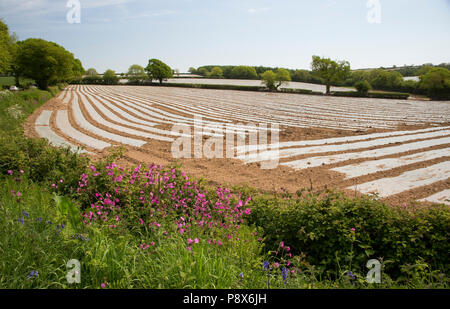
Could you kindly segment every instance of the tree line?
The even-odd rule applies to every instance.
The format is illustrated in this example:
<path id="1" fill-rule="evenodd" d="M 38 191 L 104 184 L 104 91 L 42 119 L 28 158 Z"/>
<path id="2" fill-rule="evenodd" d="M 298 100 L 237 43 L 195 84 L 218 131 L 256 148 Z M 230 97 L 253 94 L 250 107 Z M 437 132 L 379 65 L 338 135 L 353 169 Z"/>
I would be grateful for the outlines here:
<path id="1" fill-rule="evenodd" d="M 67 82 L 81 77 L 84 71 L 80 60 L 75 58 L 73 54 L 68 51 L 58 44 L 41 39 L 32 38 L 21 41 L 18 40 L 16 35 L 10 33 L 7 25 L 0 20 L 0 74 L 14 76 L 15 80 L 16 86 L 20 86 L 19 82 L 21 77 L 32 78 L 40 89 L 47 89 L 48 85 L 53 85 L 62 82 Z"/>
<path id="2" fill-rule="evenodd" d="M 433 99 L 450 99 L 450 65 L 445 63 L 435 66 L 428 64 L 416 67 L 414 71 L 405 71 L 414 74 L 413 76 L 419 76 L 419 81 L 409 80 L 404 80 L 401 69 L 377 69 L 357 70 L 351 71 L 349 62 L 333 60 L 316 56 L 312 56 L 311 70 L 296 70 L 280 68 L 244 66 L 204 66 L 197 68 L 191 67 L 188 71 L 192 74 L 197 74 L 209 78 L 242 79 L 261 79 L 265 84 L 270 83 L 269 88 L 273 87 L 281 82 L 290 81 L 320 84 L 326 85 L 326 91 L 329 95 L 331 86 L 340 86 L 355 87 L 362 95 L 367 94 L 369 90 L 392 91 L 426 95 Z M 282 72 L 278 82 L 271 82 L 271 80 L 276 80 L 276 77 L 269 72 Z"/>

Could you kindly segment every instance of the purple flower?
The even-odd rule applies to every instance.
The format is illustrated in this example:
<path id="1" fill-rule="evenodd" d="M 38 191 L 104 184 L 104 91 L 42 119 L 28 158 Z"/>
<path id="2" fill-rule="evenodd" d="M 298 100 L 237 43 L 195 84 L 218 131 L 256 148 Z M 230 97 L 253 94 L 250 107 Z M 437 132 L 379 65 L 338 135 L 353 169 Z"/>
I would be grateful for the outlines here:
<path id="1" fill-rule="evenodd" d="M 290 271 L 285 267 L 283 267 L 282 272 L 282 277 L 285 285 L 286 285 L 288 277 L 288 273 Z"/>
<path id="2" fill-rule="evenodd" d="M 269 265 L 269 262 L 265 261 L 263 265 L 264 269 L 268 269 Z"/>
<path id="3" fill-rule="evenodd" d="M 352 271 L 350 271 L 346 274 L 353 280 L 357 279 L 356 278 L 356 275 L 353 274 Z"/>
<path id="4" fill-rule="evenodd" d="M 24 224 L 23 218 L 19 218 L 18 221 L 19 223 Z"/>
<path id="5" fill-rule="evenodd" d="M 22 214 L 23 214 L 27 217 L 29 217 L 29 213 L 25 211 L 23 211 Z"/>
<path id="6" fill-rule="evenodd" d="M 33 271 L 35 270 L 31 271 L 27 276 L 27 279 L 31 279 L 39 277 L 38 276 L 38 271 Z"/>

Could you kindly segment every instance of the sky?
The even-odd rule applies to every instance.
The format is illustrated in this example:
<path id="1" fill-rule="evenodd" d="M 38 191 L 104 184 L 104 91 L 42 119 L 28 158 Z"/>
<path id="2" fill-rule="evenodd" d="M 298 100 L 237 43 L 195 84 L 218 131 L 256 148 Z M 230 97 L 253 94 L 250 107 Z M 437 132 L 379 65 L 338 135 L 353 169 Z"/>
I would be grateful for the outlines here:
<path id="1" fill-rule="evenodd" d="M 181 72 L 187 72 L 188 68 L 206 65 L 247 65 L 309 69 L 312 55 L 349 61 L 353 69 L 450 62 L 450 0 L 276 0 L 109 0 L 0 0 L 0 17 L 21 40 L 29 38 L 41 38 L 60 44 L 81 60 L 85 69 L 94 67 L 99 73 L 111 68 L 117 72 L 126 72 L 131 64 L 147 65 L 149 59 L 158 58 Z M 69 23 L 67 17 L 77 17 L 69 12 L 78 6 L 67 7 L 69 2 L 80 3 L 80 23 Z"/>

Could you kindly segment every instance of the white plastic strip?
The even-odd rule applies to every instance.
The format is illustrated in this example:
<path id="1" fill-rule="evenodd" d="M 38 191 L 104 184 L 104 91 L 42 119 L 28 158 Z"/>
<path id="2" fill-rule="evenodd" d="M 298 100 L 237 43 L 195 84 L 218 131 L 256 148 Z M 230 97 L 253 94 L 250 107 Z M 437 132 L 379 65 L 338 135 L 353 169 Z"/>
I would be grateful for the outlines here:
<path id="1" fill-rule="evenodd" d="M 302 169 L 337 163 L 350 160 L 381 157 L 383 156 L 394 155 L 413 150 L 424 149 L 435 146 L 450 144 L 450 137 L 445 137 L 443 138 L 435 139 L 389 147 L 352 153 L 346 153 L 333 155 L 313 157 L 304 159 L 281 163 L 281 165 L 289 166 L 295 169 Z"/>
<path id="2" fill-rule="evenodd" d="M 420 201 L 425 202 L 429 202 L 441 204 L 450 205 L 450 189 L 449 189 L 442 191 L 423 199 L 419 200 Z"/>
<path id="3" fill-rule="evenodd" d="M 107 147 L 112 145 L 101 140 L 96 139 L 81 132 L 72 127 L 69 121 L 68 114 L 67 110 L 58 110 L 56 118 L 56 126 L 66 135 L 72 138 L 85 145 L 95 149 L 102 150 Z"/>
<path id="4" fill-rule="evenodd" d="M 379 160 L 375 160 L 367 161 L 360 163 L 348 165 L 331 169 L 331 170 L 342 173 L 346 175 L 346 179 L 358 177 L 374 173 L 381 171 L 384 171 L 403 166 L 411 164 L 425 161 L 448 156 L 450 157 L 450 148 L 444 148 L 446 149 L 441 149 L 418 153 L 411 155 L 395 158 L 390 158 Z"/>
<path id="5" fill-rule="evenodd" d="M 380 197 L 385 197 L 397 194 L 409 190 L 432 184 L 439 181 L 445 180 L 450 177 L 450 161 L 447 161 L 424 168 L 406 172 L 396 177 L 377 179 L 377 180 L 357 185 L 356 190 L 366 194 L 375 193 Z M 355 189 L 354 185 L 353 187 L 349 187 L 346 189 Z"/>

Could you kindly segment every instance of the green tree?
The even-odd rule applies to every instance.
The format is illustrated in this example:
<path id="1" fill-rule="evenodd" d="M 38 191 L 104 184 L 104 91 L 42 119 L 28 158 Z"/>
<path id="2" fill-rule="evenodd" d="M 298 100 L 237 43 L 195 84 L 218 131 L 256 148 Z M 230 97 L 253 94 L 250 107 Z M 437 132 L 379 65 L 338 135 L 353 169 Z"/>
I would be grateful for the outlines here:
<path id="1" fill-rule="evenodd" d="M 161 85 L 163 81 L 163 80 L 173 77 L 173 72 L 171 68 L 166 64 L 160 60 L 156 59 L 150 59 L 148 65 L 145 69 L 151 81 L 155 79 L 159 81 Z"/>
<path id="2" fill-rule="evenodd" d="M 425 65 L 423 66 L 419 69 L 416 71 L 416 75 L 419 76 L 421 76 L 427 74 L 432 68 L 433 70 L 433 66 L 431 65 Z"/>
<path id="3" fill-rule="evenodd" d="M 209 75 L 209 71 L 205 68 L 201 68 L 196 72 L 200 75 L 206 77 Z"/>
<path id="4" fill-rule="evenodd" d="M 421 76 L 421 80 L 419 84 L 420 88 L 425 90 L 430 98 L 438 100 L 446 100 L 450 99 L 450 70 L 443 68 L 440 67 L 431 69 L 428 73 L 423 76 Z"/>
<path id="5" fill-rule="evenodd" d="M 131 65 L 128 70 L 127 77 L 130 81 L 141 81 L 146 79 L 147 77 L 144 67 L 141 66 L 137 64 L 133 64 L 135 65 Z"/>
<path id="6" fill-rule="evenodd" d="M 31 78 L 35 80 L 39 88 L 46 89 L 51 84 L 57 83 L 57 82 L 70 80 L 73 75 L 73 69 L 74 59 L 73 55 L 62 47 L 55 43 L 46 41 L 41 39 L 27 39 L 19 44 L 20 46 L 17 51 L 17 65 L 20 71 L 23 76 Z"/>
<path id="7" fill-rule="evenodd" d="M 74 59 L 72 69 L 73 74 L 72 79 L 73 80 L 81 80 L 83 75 L 85 72 L 85 71 L 80 60 L 78 59 Z"/>
<path id="8" fill-rule="evenodd" d="M 298 82 L 310 82 L 311 78 L 311 75 L 309 71 L 305 70 L 295 70 L 292 75 L 292 80 Z"/>
<path id="9" fill-rule="evenodd" d="M 116 74 L 115 71 L 108 69 L 103 75 L 103 79 L 104 83 L 108 85 L 112 85 L 117 84 L 119 79 Z"/>
<path id="10" fill-rule="evenodd" d="M 290 72 L 285 69 L 278 69 L 276 73 L 271 70 L 269 70 L 261 74 L 262 82 L 270 91 L 274 91 L 278 90 L 279 87 L 284 84 L 291 80 Z"/>
<path id="11" fill-rule="evenodd" d="M 404 82 L 403 77 L 399 72 L 395 72 L 395 71 L 392 72 L 384 70 L 375 70 L 375 72 L 371 73 L 373 77 L 370 82 L 372 86 L 376 89 L 391 90 L 395 90 L 402 86 L 403 82 Z"/>
<path id="12" fill-rule="evenodd" d="M 350 66 L 349 62 L 345 61 L 340 61 L 336 62 L 328 58 L 321 58 L 318 56 L 313 56 L 311 65 L 313 74 L 323 79 L 326 85 L 326 93 L 329 94 L 330 90 L 331 84 L 335 84 L 344 81 L 349 74 L 350 70 Z"/>
<path id="13" fill-rule="evenodd" d="M 188 71 L 189 73 L 193 74 L 197 74 L 197 70 L 193 67 L 190 67 Z"/>
<path id="14" fill-rule="evenodd" d="M 8 26 L 0 20 L 0 73 L 5 74 L 10 71 L 11 67 L 12 59 L 12 55 L 11 50 L 13 43 L 11 36 L 10 37 Z"/>
<path id="15" fill-rule="evenodd" d="M 214 67 L 209 74 L 209 77 L 214 78 L 223 78 L 223 70 L 219 67 Z"/>
<path id="16" fill-rule="evenodd" d="M 257 79 L 258 77 L 257 73 L 254 67 L 246 66 L 237 66 L 233 68 L 230 75 L 231 75 L 231 78 L 240 79 Z"/>
<path id="17" fill-rule="evenodd" d="M 96 77 L 100 76 L 99 75 L 95 68 L 90 68 L 86 70 L 86 76 Z"/>

